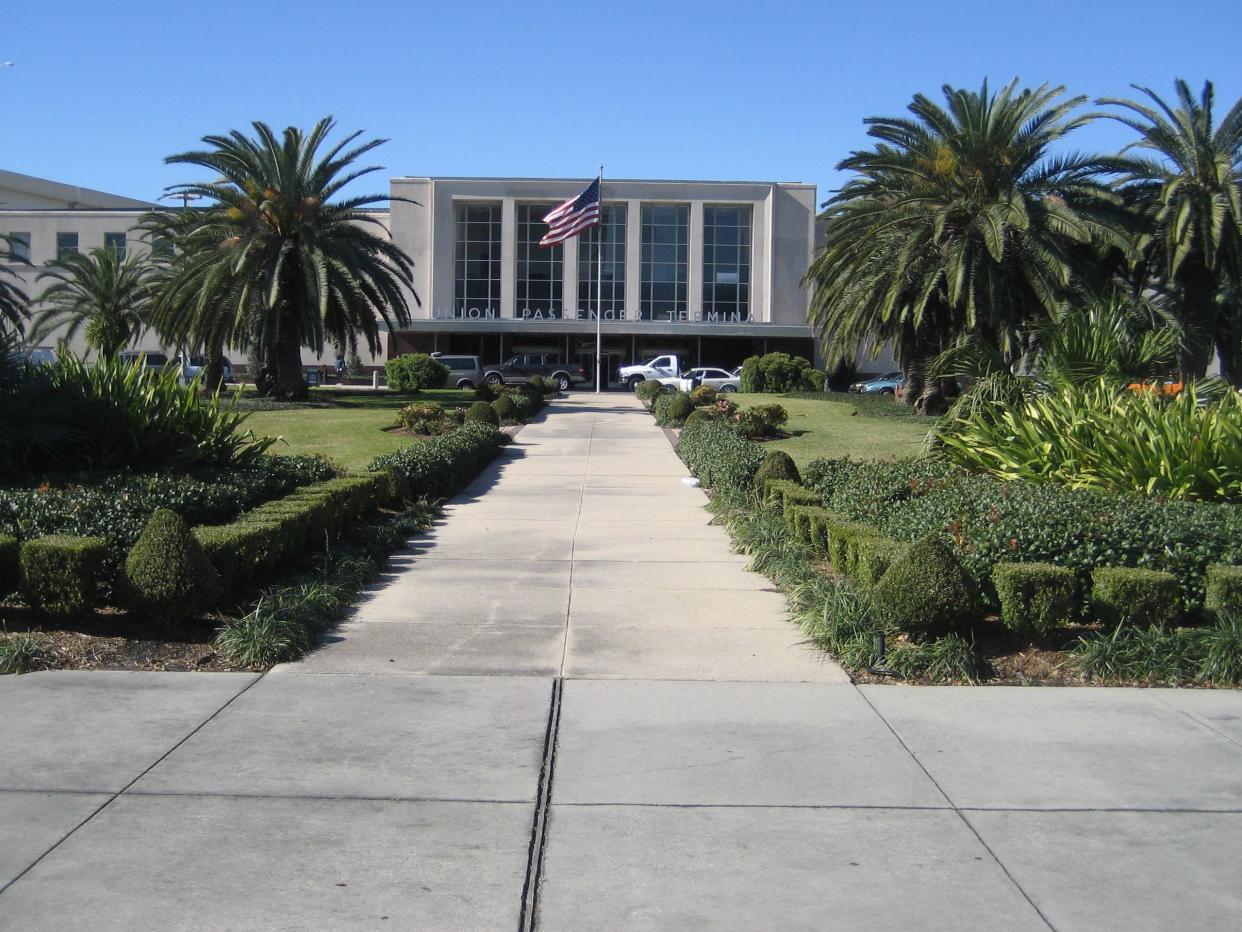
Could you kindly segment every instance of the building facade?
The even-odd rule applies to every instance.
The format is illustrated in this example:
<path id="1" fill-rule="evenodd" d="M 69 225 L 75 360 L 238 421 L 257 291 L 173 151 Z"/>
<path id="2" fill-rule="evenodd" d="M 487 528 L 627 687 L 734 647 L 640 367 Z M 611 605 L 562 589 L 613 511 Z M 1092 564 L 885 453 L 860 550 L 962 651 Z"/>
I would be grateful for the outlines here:
<path id="1" fill-rule="evenodd" d="M 600 224 L 557 246 L 538 245 L 547 228 L 541 219 L 559 203 L 580 194 L 590 180 L 402 177 L 392 179 L 391 237 L 414 258 L 418 310 L 409 327 L 391 336 L 390 352 L 431 351 L 474 354 L 492 362 L 516 353 L 546 352 L 594 371 L 596 318 L 602 331 L 606 371 L 611 377 L 622 363 L 674 351 L 692 363 L 732 367 L 754 353 L 780 350 L 813 357 L 813 341 L 805 320 L 810 296 L 800 282 L 814 249 L 816 192 L 813 185 L 754 182 L 604 181 Z"/>
<path id="2" fill-rule="evenodd" d="M 362 354 L 364 366 L 381 366 L 387 357 L 415 351 L 478 355 L 486 365 L 519 353 L 545 352 L 594 372 L 596 317 L 602 332 L 606 371 L 611 378 L 621 364 L 675 351 L 691 364 L 731 367 L 757 352 L 782 351 L 814 358 L 814 344 L 806 320 L 810 295 L 800 282 L 815 248 L 816 187 L 797 183 L 604 180 L 601 223 L 560 245 L 541 247 L 546 212 L 585 189 L 590 179 L 398 177 L 391 180 L 391 211 L 374 215 L 415 264 L 409 326 L 388 334 L 378 355 Z M 155 204 L 0 171 L 0 231 L 11 235 L 30 265 L 16 266 L 32 299 L 43 287 L 36 279 L 44 263 L 67 251 L 105 247 L 127 251 L 148 249 L 137 228 L 143 213 Z M 336 351 L 328 346 L 319 353 L 304 351 L 306 365 L 330 364 Z M 137 348 L 172 350 L 149 333 Z M 245 366 L 244 353 L 229 352 L 235 367 Z M 56 333 L 40 341 L 54 346 Z M 83 351 L 80 334 L 71 347 Z"/>

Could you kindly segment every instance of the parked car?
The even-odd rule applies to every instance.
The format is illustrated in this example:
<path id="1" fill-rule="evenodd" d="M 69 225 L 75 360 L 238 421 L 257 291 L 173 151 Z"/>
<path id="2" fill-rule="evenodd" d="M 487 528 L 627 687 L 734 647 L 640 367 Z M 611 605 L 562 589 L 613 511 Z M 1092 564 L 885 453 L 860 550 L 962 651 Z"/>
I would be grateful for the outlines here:
<path id="1" fill-rule="evenodd" d="M 658 380 L 667 387 L 676 388 L 681 375 L 681 359 L 676 355 L 670 354 L 656 357 L 643 363 L 634 364 L 618 367 L 618 379 L 629 388 L 634 389 L 645 380 Z"/>
<path id="2" fill-rule="evenodd" d="M 432 357 L 450 370 L 446 380 L 446 387 L 455 387 L 459 389 L 474 389 L 483 384 L 485 376 L 478 356 L 461 356 L 432 353 Z"/>
<path id="3" fill-rule="evenodd" d="M 48 347 L 26 347 L 20 352 L 27 363 L 33 366 L 53 366 L 56 362 L 56 353 L 55 349 Z"/>
<path id="4" fill-rule="evenodd" d="M 142 366 L 147 369 L 161 371 L 169 366 L 169 359 L 166 354 L 152 351 L 138 350 L 140 351 L 126 351 L 119 353 L 117 358 L 123 365 L 130 365 L 140 361 Z"/>
<path id="5" fill-rule="evenodd" d="M 490 385 L 509 384 L 522 384 L 528 382 L 537 375 L 553 382 L 562 391 L 566 391 L 574 384 L 588 382 L 588 376 L 583 366 L 562 363 L 544 354 L 525 354 L 512 357 L 503 363 L 485 367 L 484 372 L 484 380 Z"/>
<path id="6" fill-rule="evenodd" d="M 719 392 L 730 393 L 739 391 L 740 385 L 740 378 L 723 369 L 707 367 L 701 367 L 688 370 L 682 375 L 677 387 L 682 391 L 688 392 L 699 385 L 712 387 Z"/>
<path id="7" fill-rule="evenodd" d="M 848 390 L 855 393 L 866 394 L 894 395 L 901 389 L 904 380 L 900 371 L 885 374 L 876 378 L 856 382 L 850 385 Z"/>
<path id="8" fill-rule="evenodd" d="M 200 376 L 208 365 L 205 355 L 190 354 L 187 359 L 184 370 L 185 379 L 188 381 Z M 225 356 L 222 360 L 223 370 L 223 381 L 230 384 L 233 380 L 230 360 Z M 179 353 L 172 361 L 172 366 L 180 370 L 182 366 L 182 357 Z"/>

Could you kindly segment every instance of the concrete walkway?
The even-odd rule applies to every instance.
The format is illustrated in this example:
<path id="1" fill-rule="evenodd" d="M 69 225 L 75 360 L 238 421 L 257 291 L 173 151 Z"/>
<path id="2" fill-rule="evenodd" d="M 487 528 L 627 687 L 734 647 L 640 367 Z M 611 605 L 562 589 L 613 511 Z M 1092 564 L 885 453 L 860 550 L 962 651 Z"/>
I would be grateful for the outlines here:
<path id="1" fill-rule="evenodd" d="M 417 544 L 325 649 L 269 675 L 56 673 L 0 678 L 0 929 L 926 929 L 1228 929 L 1242 917 L 1235 867 L 1242 858 L 1242 694 L 1226 691 L 858 687 L 801 644 L 777 597 L 729 551 L 661 435 L 630 398 L 574 396 L 520 435 L 521 443 L 449 508 L 452 516 Z"/>

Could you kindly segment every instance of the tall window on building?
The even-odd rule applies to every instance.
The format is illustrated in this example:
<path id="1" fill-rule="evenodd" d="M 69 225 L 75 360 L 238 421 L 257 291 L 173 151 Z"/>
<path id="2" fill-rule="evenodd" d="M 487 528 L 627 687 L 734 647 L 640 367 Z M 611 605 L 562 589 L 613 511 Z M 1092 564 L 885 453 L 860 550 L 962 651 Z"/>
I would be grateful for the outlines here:
<path id="1" fill-rule="evenodd" d="M 625 205 L 605 205 L 602 210 L 601 223 L 587 229 L 578 236 L 578 307 L 589 313 L 599 308 L 605 313 L 623 311 L 625 304 L 625 275 L 627 209 Z M 597 247 L 602 232 L 602 276 L 598 275 L 599 268 Z M 598 289 L 602 283 L 602 304 L 598 303 Z"/>
<path id="2" fill-rule="evenodd" d="M 749 318 L 750 300 L 751 208 L 735 206 L 704 206 L 703 304 L 701 317 L 705 321 L 743 322 Z"/>
<path id="3" fill-rule="evenodd" d="M 540 247 L 539 242 L 548 230 L 542 219 L 556 204 L 518 204 L 516 209 L 516 316 L 521 317 L 539 316 L 548 317 L 554 311 L 559 314 L 563 299 L 563 274 L 564 246 Z"/>
<path id="4" fill-rule="evenodd" d="M 57 254 L 57 259 L 62 259 L 67 255 L 71 253 L 75 253 L 79 251 L 79 244 L 78 233 L 74 232 L 58 232 L 56 236 Z"/>
<path id="5" fill-rule="evenodd" d="M 642 319 L 655 320 L 684 320 L 687 315 L 689 206 L 683 205 L 644 204 L 641 209 L 641 234 L 642 266 L 640 311 Z"/>
<path id="6" fill-rule="evenodd" d="M 456 316 L 470 318 L 499 317 L 501 311 L 500 298 L 501 276 L 501 205 L 497 203 L 457 203 L 455 211 L 456 230 L 454 311 Z"/>
<path id="7" fill-rule="evenodd" d="M 8 250 L 13 260 L 30 262 L 31 232 L 14 232 L 9 234 Z"/>
<path id="8" fill-rule="evenodd" d="M 104 247 L 108 252 L 113 253 L 123 258 L 125 256 L 127 244 L 127 238 L 125 232 L 106 232 L 104 235 Z"/>

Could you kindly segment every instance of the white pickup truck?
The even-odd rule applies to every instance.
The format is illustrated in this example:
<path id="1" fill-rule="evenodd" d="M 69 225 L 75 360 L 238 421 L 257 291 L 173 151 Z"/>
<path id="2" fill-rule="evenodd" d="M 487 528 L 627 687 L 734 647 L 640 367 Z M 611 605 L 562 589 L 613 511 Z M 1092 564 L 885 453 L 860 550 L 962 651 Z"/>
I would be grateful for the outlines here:
<path id="1" fill-rule="evenodd" d="M 632 390 L 643 381 L 656 380 L 665 385 L 676 387 L 681 375 L 681 361 L 677 355 L 661 355 L 644 363 L 619 367 L 619 380 Z"/>

